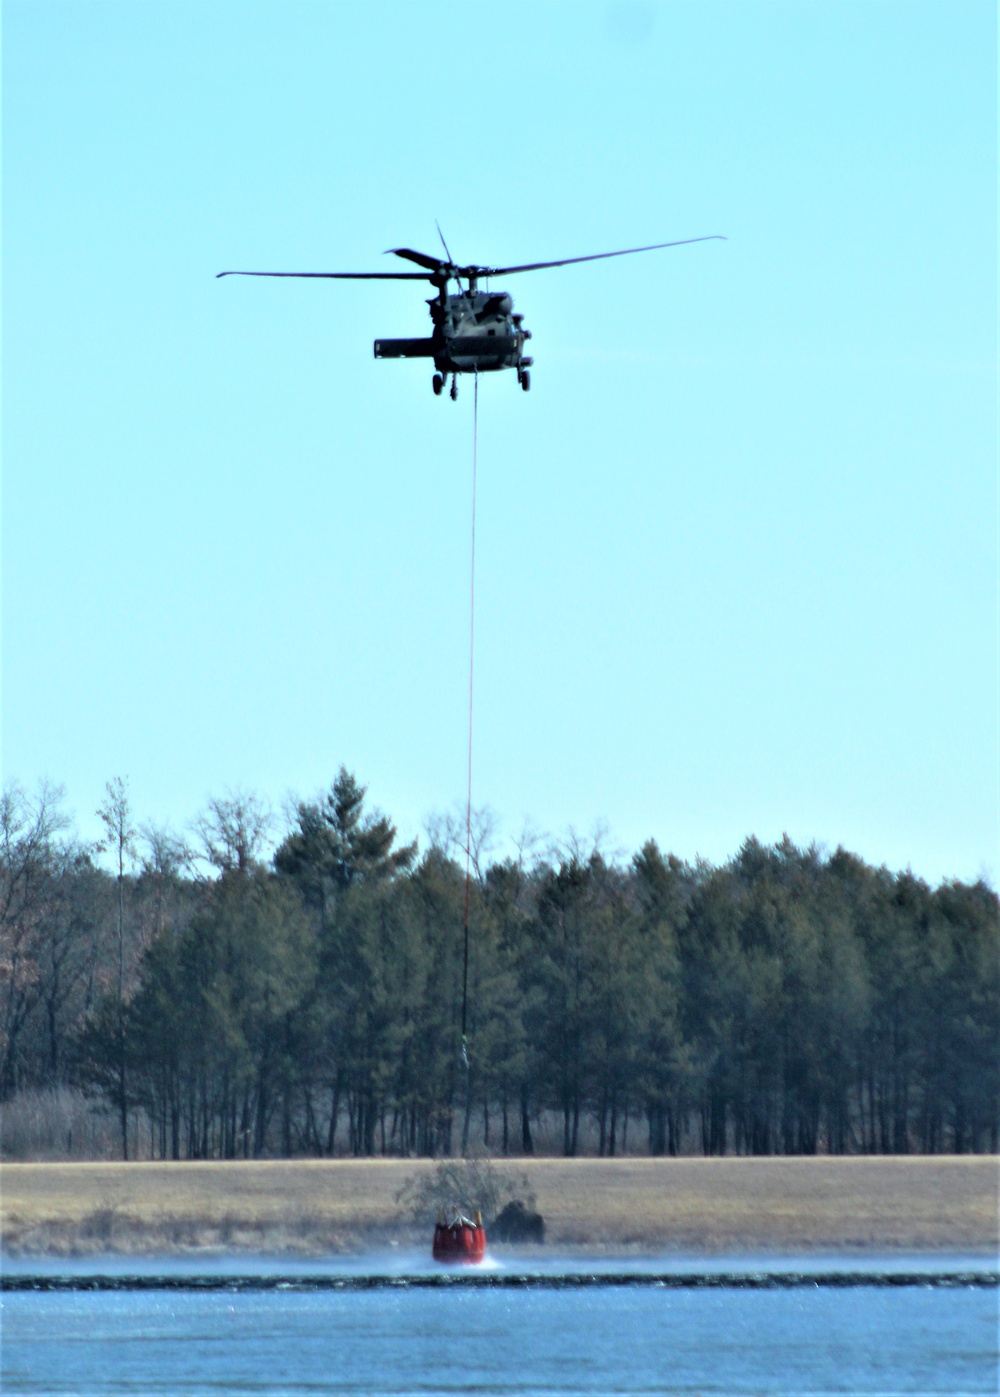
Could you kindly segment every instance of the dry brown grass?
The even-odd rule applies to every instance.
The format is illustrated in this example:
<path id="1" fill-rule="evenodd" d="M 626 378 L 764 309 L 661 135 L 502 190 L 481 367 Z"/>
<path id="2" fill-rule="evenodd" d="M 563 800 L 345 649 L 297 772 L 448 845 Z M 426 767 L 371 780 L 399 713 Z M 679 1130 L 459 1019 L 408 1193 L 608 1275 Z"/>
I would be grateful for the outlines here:
<path id="1" fill-rule="evenodd" d="M 745 1158 L 599 1161 L 537 1161 L 529 1173 L 553 1239 L 569 1243 L 654 1244 L 672 1250 L 918 1249 L 995 1250 L 998 1243 L 998 1160 L 994 1157 L 899 1157 Z"/>
<path id="2" fill-rule="evenodd" d="M 703 1252 L 830 1249 L 897 1249 L 996 1252 L 998 1245 L 998 1158 L 991 1156 L 934 1157 L 513 1160 L 528 1177 L 553 1246 Z M 11 1251 L 179 1250 L 207 1246 L 312 1252 L 357 1249 L 415 1236 L 394 1201 L 402 1184 L 430 1162 L 311 1160 L 192 1163 L 84 1163 L 8 1164 L 0 1168 L 0 1208 L 3 1246 Z"/>

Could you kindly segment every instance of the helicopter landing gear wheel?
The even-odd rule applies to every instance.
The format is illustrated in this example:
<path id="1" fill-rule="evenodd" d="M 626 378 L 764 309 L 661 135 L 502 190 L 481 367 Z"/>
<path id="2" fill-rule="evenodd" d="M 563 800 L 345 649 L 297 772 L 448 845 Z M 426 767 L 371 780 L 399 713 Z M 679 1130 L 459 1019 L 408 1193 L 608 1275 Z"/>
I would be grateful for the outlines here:
<path id="1" fill-rule="evenodd" d="M 450 396 L 453 401 L 457 400 L 458 392 L 457 375 L 453 375 L 450 391 Z"/>
<path id="2" fill-rule="evenodd" d="M 444 386 L 444 379 L 442 375 L 435 373 L 432 379 L 432 388 L 435 396 L 440 396 Z"/>
<path id="3" fill-rule="evenodd" d="M 520 386 L 524 392 L 528 392 L 530 389 L 530 372 L 527 368 L 520 372 L 519 378 Z"/>

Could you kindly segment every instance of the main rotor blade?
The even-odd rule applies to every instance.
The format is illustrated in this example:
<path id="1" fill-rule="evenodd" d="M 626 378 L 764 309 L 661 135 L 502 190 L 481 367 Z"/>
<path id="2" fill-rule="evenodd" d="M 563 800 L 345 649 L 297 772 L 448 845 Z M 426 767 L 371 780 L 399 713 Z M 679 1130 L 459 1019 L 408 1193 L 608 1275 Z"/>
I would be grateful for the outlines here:
<path id="1" fill-rule="evenodd" d="M 408 248 L 394 248 L 386 251 L 397 256 L 413 262 L 436 273 L 440 273 L 449 268 L 449 263 L 444 262 L 440 259 Z"/>
<path id="2" fill-rule="evenodd" d="M 454 265 L 446 240 L 441 229 L 440 224 L 436 218 L 435 221 L 435 225 L 448 259 L 449 264 Z"/>
<path id="3" fill-rule="evenodd" d="M 505 267 L 473 266 L 462 268 L 409 248 L 396 248 L 389 251 L 426 269 L 424 273 L 385 272 L 369 273 L 284 272 L 230 270 L 217 273 L 217 277 L 233 275 L 289 278 L 330 279 L 435 280 L 443 276 L 499 276 L 590 261 L 710 240 L 726 240 L 723 234 L 705 236 L 586 256 Z"/>
<path id="4" fill-rule="evenodd" d="M 336 281 L 431 281 L 422 272 L 416 271 L 215 271 L 215 277 L 305 277 Z"/>
<path id="5" fill-rule="evenodd" d="M 707 235 L 700 237 L 680 240 L 636 248 L 578 257 L 499 268 L 480 268 L 480 273 L 498 276 L 603 259 L 663 248 L 671 247 L 713 239 L 726 240 L 725 235 Z"/>

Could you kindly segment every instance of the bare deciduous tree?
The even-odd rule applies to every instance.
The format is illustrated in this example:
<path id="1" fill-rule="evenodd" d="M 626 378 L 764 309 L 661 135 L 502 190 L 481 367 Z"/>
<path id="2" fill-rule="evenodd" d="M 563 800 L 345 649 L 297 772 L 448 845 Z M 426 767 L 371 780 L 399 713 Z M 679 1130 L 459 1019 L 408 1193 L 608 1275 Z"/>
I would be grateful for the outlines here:
<path id="1" fill-rule="evenodd" d="M 57 837 L 67 824 L 60 807 L 62 788 L 44 783 L 32 799 L 17 783 L 10 783 L 0 792 L 0 1096 L 5 1095 L 13 1084 L 18 1039 L 39 992 L 41 978 L 40 963 L 50 905 L 55 897 L 54 871 Z"/>
<path id="2" fill-rule="evenodd" d="M 107 837 L 97 845 L 101 851 L 111 851 L 117 864 L 118 920 L 118 972 L 117 995 L 118 1062 L 118 1105 L 122 1137 L 123 1159 L 128 1159 L 128 1101 L 124 1047 L 124 988 L 125 954 L 124 879 L 126 859 L 131 862 L 135 855 L 136 830 L 132 823 L 132 816 L 126 780 L 120 776 L 106 783 L 106 797 L 97 812 L 105 827 Z"/>
<path id="3" fill-rule="evenodd" d="M 262 855 L 273 823 L 272 813 L 266 801 L 254 794 L 238 790 L 220 798 L 211 798 L 205 812 L 195 821 L 193 829 L 201 845 L 201 857 L 219 872 L 249 872 Z"/>
<path id="4" fill-rule="evenodd" d="M 146 822 L 140 828 L 139 834 L 146 850 L 142 863 L 142 874 L 152 887 L 152 935 L 158 935 L 166 925 L 169 889 L 177 887 L 184 876 L 189 873 L 195 856 L 189 846 L 167 826 Z"/>
<path id="5" fill-rule="evenodd" d="M 111 852 L 117 865 L 118 909 L 118 994 L 121 1001 L 124 996 L 124 972 L 125 956 L 124 933 L 124 877 L 126 861 L 130 862 L 134 859 L 136 850 L 136 830 L 133 825 L 126 778 L 116 777 L 107 783 L 105 799 L 97 811 L 106 831 L 105 838 L 97 845 L 99 852 Z"/>
<path id="6" fill-rule="evenodd" d="M 457 863 L 464 865 L 467 837 L 465 808 L 461 807 L 451 811 L 431 814 L 423 822 L 430 846 Z M 477 881 L 482 881 L 486 866 L 496 847 L 500 822 L 495 812 L 487 805 L 471 811 L 469 850 L 471 869 Z"/>

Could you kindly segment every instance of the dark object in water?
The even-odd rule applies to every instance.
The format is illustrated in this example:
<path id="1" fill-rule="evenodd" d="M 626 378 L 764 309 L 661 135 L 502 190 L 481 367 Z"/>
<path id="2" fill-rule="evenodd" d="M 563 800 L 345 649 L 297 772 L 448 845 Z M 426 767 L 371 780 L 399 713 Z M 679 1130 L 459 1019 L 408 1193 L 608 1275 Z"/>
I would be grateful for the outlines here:
<path id="1" fill-rule="evenodd" d="M 528 1210 L 521 1200 L 514 1200 L 505 1206 L 491 1225 L 491 1232 L 495 1241 L 506 1242 L 526 1242 L 542 1244 L 545 1239 L 545 1221 L 538 1212 Z"/>
<path id="2" fill-rule="evenodd" d="M 483 1261 L 486 1248 L 486 1234 L 481 1214 L 477 1209 L 475 1222 L 457 1211 L 448 1216 L 442 1210 L 439 1214 L 434 1233 L 432 1252 L 434 1260 L 447 1264 L 474 1264 Z"/>

